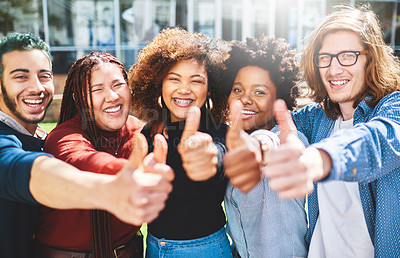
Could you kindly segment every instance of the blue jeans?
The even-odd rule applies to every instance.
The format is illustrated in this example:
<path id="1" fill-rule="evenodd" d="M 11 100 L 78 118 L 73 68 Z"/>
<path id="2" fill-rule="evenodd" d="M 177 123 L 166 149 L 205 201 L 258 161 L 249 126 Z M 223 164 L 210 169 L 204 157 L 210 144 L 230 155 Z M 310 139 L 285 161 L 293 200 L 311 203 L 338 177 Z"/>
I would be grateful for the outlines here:
<path id="1" fill-rule="evenodd" d="M 176 258 L 183 257 L 181 258 L 194 257 L 213 257 L 230 258 L 232 257 L 230 245 L 226 233 L 225 227 L 220 230 L 208 236 L 201 238 L 190 240 L 167 240 L 163 238 L 159 239 L 155 237 L 148 233 L 147 240 L 146 257 L 153 258 L 157 257 L 164 258 L 172 257 Z"/>

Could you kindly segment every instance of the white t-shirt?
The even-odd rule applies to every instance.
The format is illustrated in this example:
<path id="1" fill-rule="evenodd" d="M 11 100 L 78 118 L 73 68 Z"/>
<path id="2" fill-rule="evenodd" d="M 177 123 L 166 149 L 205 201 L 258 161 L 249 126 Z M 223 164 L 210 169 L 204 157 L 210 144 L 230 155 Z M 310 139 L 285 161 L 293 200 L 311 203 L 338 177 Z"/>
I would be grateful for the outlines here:
<path id="1" fill-rule="evenodd" d="M 359 192 L 358 182 L 332 181 L 318 184 L 318 192 L 319 214 L 310 245 L 308 258 L 321 258 L 325 257 L 332 258 L 359 257 L 361 258 L 374 257 L 374 248 L 366 224 Z M 343 129 L 349 129 L 353 127 L 353 119 L 345 121 L 340 117 L 336 122 L 332 134 L 337 131 Z"/>

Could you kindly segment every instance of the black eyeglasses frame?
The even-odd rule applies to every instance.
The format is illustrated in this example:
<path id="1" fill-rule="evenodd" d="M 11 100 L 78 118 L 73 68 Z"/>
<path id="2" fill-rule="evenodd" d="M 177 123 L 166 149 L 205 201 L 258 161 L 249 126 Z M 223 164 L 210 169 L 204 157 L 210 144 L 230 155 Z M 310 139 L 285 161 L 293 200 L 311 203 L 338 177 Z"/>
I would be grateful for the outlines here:
<path id="1" fill-rule="evenodd" d="M 357 51 L 349 51 L 351 50 L 342 51 L 336 54 L 328 54 L 326 53 L 322 54 L 318 54 L 314 56 L 314 64 L 319 68 L 326 68 L 330 66 L 334 57 L 337 59 L 338 63 L 342 66 L 352 66 L 356 64 L 358 60 L 359 55 L 364 54 L 368 55 L 368 50 L 366 49 L 367 50 Z M 338 56 L 341 54 L 346 53 L 350 53 L 354 53 L 356 56 L 355 62 L 352 64 L 342 64 L 339 59 Z M 318 63 L 318 56 L 320 56 L 321 55 L 326 55 L 330 56 L 330 61 L 328 65 L 324 66 L 319 66 Z"/>

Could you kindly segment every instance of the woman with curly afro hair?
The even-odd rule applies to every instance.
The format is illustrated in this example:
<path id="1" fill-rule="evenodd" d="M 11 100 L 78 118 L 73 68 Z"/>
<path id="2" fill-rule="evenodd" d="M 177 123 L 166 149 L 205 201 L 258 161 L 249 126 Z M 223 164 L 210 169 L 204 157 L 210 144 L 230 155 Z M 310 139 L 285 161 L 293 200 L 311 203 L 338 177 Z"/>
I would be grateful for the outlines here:
<path id="1" fill-rule="evenodd" d="M 225 63 L 227 69 L 224 76 L 225 92 L 230 95 L 228 99 L 233 127 L 243 130 L 250 135 L 245 137 L 231 134 L 231 130 L 227 133 L 226 140 L 229 151 L 224 157 L 225 173 L 230 179 L 224 202 L 228 221 L 228 232 L 232 238 L 234 246 L 241 257 L 271 257 L 305 257 L 307 253 L 305 246 L 304 238 L 307 228 L 307 223 L 304 198 L 295 200 L 281 200 L 277 194 L 269 188 L 267 178 L 262 176 L 262 168 L 265 163 L 264 154 L 270 149 L 276 148 L 279 143 L 279 139 L 276 132 L 273 110 L 273 103 L 278 98 L 283 99 L 291 110 L 295 105 L 295 99 L 298 90 L 291 90 L 299 81 L 299 71 L 294 50 L 289 50 L 289 44 L 283 39 L 262 36 L 255 38 L 247 38 L 246 42 L 231 42 L 230 56 Z M 241 142 L 239 138 L 246 139 Z"/>
<path id="2" fill-rule="evenodd" d="M 255 106 L 257 113 L 252 116 L 250 105 L 252 99 L 243 99 L 243 105 L 249 110 L 248 115 L 243 117 L 245 130 L 250 132 L 261 128 L 270 130 L 274 125 L 271 102 L 276 99 L 283 99 L 290 110 L 296 106 L 295 99 L 299 94 L 295 86 L 299 79 L 299 69 L 296 61 L 295 50 L 289 50 L 289 46 L 283 38 L 263 37 L 258 38 L 247 38 L 246 42 L 232 41 L 231 46 L 230 57 L 226 60 L 225 64 L 227 68 L 224 77 L 224 95 L 229 95 L 229 102 L 244 97 L 249 93 L 249 97 L 254 97 Z M 236 78 L 244 75 L 249 79 L 253 78 L 250 75 L 253 70 L 263 71 L 266 74 L 268 83 L 265 83 L 264 89 L 260 90 L 254 86 L 252 91 L 247 92 L 247 88 L 242 90 L 241 82 L 234 81 Z M 259 99 L 265 101 L 260 103 Z"/>
<path id="3" fill-rule="evenodd" d="M 136 116 L 147 122 L 142 132 L 147 138 L 150 152 L 152 151 L 154 134 L 160 133 L 167 139 L 168 147 L 167 164 L 171 166 L 175 173 L 173 188 L 165 207 L 156 220 L 148 224 L 148 231 L 146 257 L 152 257 L 210 257 L 231 257 L 229 242 L 225 230 L 225 215 L 221 205 L 226 190 L 227 180 L 224 176 L 222 161 L 222 157 L 226 150 L 225 143 L 226 126 L 223 122 L 226 98 L 222 95 L 220 79 L 229 48 L 225 42 L 211 39 L 206 35 L 198 33 L 190 33 L 180 28 L 169 28 L 163 30 L 145 47 L 140 51 L 137 63 L 129 70 L 129 84 L 133 92 L 133 110 Z"/>

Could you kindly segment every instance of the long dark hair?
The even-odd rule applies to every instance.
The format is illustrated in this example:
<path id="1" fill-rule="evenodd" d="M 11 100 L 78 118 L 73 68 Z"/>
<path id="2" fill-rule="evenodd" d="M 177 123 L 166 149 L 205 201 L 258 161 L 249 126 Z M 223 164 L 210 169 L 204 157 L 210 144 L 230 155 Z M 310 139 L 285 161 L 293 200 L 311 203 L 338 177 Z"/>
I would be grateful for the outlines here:
<path id="1" fill-rule="evenodd" d="M 96 128 L 94 112 L 92 95 L 90 89 L 90 84 L 92 71 L 98 69 L 98 66 L 104 63 L 111 63 L 120 68 L 126 82 L 127 82 L 127 73 L 123 64 L 112 55 L 107 53 L 93 52 L 75 61 L 68 74 L 62 100 L 60 116 L 58 122 L 59 125 L 79 114 L 82 122 L 82 128 L 89 137 L 91 142 L 98 151 L 103 150 L 98 140 L 98 134 Z M 111 216 L 108 212 L 100 210 L 91 210 L 90 213 L 92 252 L 94 257 L 112 257 L 111 222 Z"/>
<path id="2" fill-rule="evenodd" d="M 92 107 L 93 105 L 92 95 L 90 89 L 90 84 L 92 71 L 99 68 L 97 67 L 104 63 L 111 63 L 119 67 L 126 82 L 128 81 L 127 73 L 123 64 L 111 54 L 108 53 L 92 52 L 86 55 L 75 62 L 71 68 L 68 74 L 65 86 L 61 105 L 61 109 L 58 124 L 59 125 L 72 118 L 77 114 L 79 114 L 81 118 L 83 131 L 88 134 L 92 143 L 97 150 L 102 150 L 97 140 L 98 136 L 96 130 L 94 111 Z"/>

